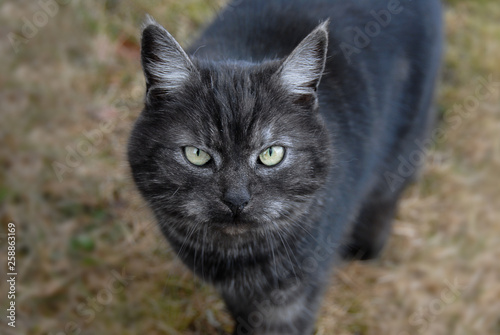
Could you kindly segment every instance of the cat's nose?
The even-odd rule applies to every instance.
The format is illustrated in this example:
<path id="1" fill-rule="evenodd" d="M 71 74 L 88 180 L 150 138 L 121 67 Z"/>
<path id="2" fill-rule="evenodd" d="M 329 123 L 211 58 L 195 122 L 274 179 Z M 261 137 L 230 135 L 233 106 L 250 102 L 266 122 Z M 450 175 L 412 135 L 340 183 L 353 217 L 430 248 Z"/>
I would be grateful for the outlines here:
<path id="1" fill-rule="evenodd" d="M 234 215 L 240 213 L 248 203 L 250 200 L 250 195 L 246 187 L 241 189 L 235 189 L 226 191 L 223 196 L 222 201 L 230 208 Z"/>

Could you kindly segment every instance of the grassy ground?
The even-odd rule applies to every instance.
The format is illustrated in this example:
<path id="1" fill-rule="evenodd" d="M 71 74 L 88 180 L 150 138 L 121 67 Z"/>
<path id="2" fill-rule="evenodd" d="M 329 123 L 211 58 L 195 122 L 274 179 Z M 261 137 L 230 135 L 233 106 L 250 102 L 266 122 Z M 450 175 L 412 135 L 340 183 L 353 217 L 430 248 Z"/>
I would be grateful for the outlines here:
<path id="1" fill-rule="evenodd" d="M 45 17 L 38 1 L 0 0 L 0 203 L 0 255 L 2 274 L 0 285 L 0 334 L 225 334 L 231 330 L 231 322 L 214 290 L 201 283 L 182 267 L 160 235 L 149 213 L 133 188 L 125 162 L 125 145 L 131 125 L 141 109 L 143 80 L 139 64 L 138 27 L 145 11 L 151 13 L 185 44 L 192 40 L 197 30 L 215 14 L 223 0 L 157 1 L 63 1 Z M 495 0 L 472 1 L 456 0 L 448 3 L 446 12 L 447 48 L 438 101 L 442 119 L 421 180 L 406 193 L 397 217 L 394 233 L 381 259 L 370 263 L 345 264 L 332 281 L 317 324 L 317 334 L 457 334 L 500 334 L 500 134 L 500 85 L 490 86 L 491 92 L 480 89 L 479 77 L 500 81 L 500 4 Z M 6 326 L 7 286 L 3 275 L 7 248 L 5 236 L 8 222 L 15 222 L 17 229 L 17 321 L 15 329 Z M 455 104 L 469 106 L 462 112 Z"/>

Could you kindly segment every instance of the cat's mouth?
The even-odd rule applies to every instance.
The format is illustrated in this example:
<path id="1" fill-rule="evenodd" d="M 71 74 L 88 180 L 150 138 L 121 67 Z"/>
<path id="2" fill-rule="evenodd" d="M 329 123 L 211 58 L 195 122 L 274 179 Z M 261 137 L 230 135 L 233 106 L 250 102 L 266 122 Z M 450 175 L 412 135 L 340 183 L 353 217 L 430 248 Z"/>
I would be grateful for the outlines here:
<path id="1" fill-rule="evenodd" d="M 246 234 L 256 230 L 263 225 L 249 220 L 240 216 L 235 216 L 227 220 L 216 221 L 215 220 L 211 226 L 218 231 L 228 235 L 234 236 Z"/>

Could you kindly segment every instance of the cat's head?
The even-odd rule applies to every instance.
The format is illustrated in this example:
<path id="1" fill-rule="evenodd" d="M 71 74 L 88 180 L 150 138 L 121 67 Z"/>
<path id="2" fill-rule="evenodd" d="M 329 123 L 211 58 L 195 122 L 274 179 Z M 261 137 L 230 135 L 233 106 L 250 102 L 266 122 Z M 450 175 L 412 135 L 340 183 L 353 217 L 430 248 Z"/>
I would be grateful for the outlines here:
<path id="1" fill-rule="evenodd" d="M 263 231 L 281 231 L 284 235 L 299 230 L 301 217 L 309 216 L 316 194 L 325 184 L 332 158 L 328 134 L 318 110 L 317 90 L 325 65 L 328 38 L 326 23 L 321 24 L 305 38 L 287 58 L 257 64 L 240 61 L 223 61 L 213 62 L 189 56 L 166 30 L 149 18 L 142 34 L 142 62 L 147 88 L 144 110 L 137 121 L 130 139 L 128 156 L 134 179 L 142 194 L 152 208 L 171 242 L 201 241 L 200 234 L 209 234 L 223 246 L 264 235 Z"/>

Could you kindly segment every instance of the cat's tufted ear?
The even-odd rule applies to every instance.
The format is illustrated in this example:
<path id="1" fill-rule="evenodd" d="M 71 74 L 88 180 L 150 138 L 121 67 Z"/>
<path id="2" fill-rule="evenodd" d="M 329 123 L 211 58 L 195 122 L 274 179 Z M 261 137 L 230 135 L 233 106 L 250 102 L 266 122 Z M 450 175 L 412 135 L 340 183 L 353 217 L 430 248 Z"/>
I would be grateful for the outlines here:
<path id="1" fill-rule="evenodd" d="M 289 56 L 285 59 L 278 72 L 284 85 L 294 94 L 306 95 L 310 95 L 315 93 L 317 89 L 324 70 L 327 55 L 328 39 L 328 31 L 329 19 L 319 25 L 307 36 L 301 42 Z"/>
<path id="2" fill-rule="evenodd" d="M 196 72 L 196 69 L 189 57 L 179 44 L 168 31 L 155 21 L 151 16 L 147 15 L 143 27 L 141 42 L 141 59 L 146 81 L 148 91 L 152 88 L 159 88 L 168 92 L 174 92 L 183 86 L 188 79 L 191 73 Z"/>

